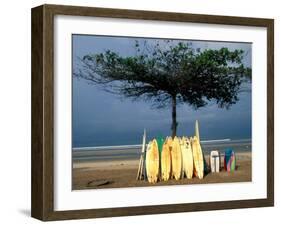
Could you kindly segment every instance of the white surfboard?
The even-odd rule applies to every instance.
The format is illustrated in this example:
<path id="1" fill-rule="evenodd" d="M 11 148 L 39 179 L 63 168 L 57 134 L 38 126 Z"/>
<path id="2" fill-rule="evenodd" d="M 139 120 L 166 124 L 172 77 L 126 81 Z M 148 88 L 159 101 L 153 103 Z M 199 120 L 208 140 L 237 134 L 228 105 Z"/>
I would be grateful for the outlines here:
<path id="1" fill-rule="evenodd" d="M 142 180 L 143 178 L 146 179 L 145 176 L 145 156 L 146 140 L 146 130 L 144 130 L 143 138 L 142 147 L 140 159 L 137 175 L 137 180 Z"/>
<path id="2" fill-rule="evenodd" d="M 200 144 L 200 139 L 199 128 L 199 124 L 198 120 L 196 120 L 195 125 L 195 135 L 197 138 Z"/>
<path id="3" fill-rule="evenodd" d="M 210 157 L 210 161 L 211 171 L 212 173 L 216 173 L 220 172 L 220 154 L 217 150 L 213 150 L 212 152 L 211 150 Z"/>

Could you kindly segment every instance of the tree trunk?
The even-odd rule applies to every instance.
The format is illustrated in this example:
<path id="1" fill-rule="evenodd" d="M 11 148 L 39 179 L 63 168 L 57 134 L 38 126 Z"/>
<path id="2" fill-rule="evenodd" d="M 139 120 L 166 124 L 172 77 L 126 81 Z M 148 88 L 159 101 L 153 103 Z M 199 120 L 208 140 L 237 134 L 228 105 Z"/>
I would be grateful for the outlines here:
<path id="1" fill-rule="evenodd" d="M 173 139 L 176 135 L 177 128 L 176 113 L 176 96 L 172 96 L 172 127 L 171 125 L 172 133 L 172 137 Z"/>

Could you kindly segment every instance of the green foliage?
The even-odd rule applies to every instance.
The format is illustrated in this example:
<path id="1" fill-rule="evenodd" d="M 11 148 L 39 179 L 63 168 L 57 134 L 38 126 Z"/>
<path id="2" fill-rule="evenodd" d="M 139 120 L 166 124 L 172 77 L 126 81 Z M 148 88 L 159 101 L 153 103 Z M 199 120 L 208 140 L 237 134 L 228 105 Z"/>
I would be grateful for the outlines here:
<path id="1" fill-rule="evenodd" d="M 124 57 L 115 52 L 108 50 L 103 53 L 85 56 L 81 59 L 83 67 L 73 75 L 101 85 L 102 85 L 106 91 L 124 96 L 135 100 L 140 98 L 144 100 L 148 100 L 152 102 L 153 106 L 160 108 L 171 105 L 172 98 L 176 98 L 176 103 L 181 104 L 186 103 L 196 109 L 204 106 L 210 101 L 214 101 L 222 108 L 227 108 L 238 101 L 238 94 L 242 83 L 251 80 L 251 69 L 244 66 L 242 62 L 243 56 L 243 50 L 237 50 L 231 51 L 227 48 L 222 48 L 217 50 L 207 49 L 203 51 L 192 48 L 191 44 L 179 41 L 176 45 L 170 41 L 166 41 L 164 46 L 157 42 L 154 46 L 148 45 L 146 41 L 142 47 L 138 41 L 135 43 L 136 55 Z"/>

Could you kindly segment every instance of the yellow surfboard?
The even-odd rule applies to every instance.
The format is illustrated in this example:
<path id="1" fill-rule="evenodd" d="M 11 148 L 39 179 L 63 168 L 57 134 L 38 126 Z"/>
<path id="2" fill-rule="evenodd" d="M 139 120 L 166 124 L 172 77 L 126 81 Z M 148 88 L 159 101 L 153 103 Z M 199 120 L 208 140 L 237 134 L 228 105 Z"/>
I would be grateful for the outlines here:
<path id="1" fill-rule="evenodd" d="M 170 145 L 169 140 L 167 137 L 163 145 L 161 156 L 161 177 L 163 181 L 166 181 L 170 179 L 171 171 L 171 160 Z"/>
<path id="2" fill-rule="evenodd" d="M 182 157 L 182 161 L 183 167 L 182 165 L 184 175 L 189 179 L 191 179 L 193 175 L 193 156 L 192 149 L 190 141 L 187 137 L 183 137 L 181 140 L 181 147 Z"/>
<path id="3" fill-rule="evenodd" d="M 169 147 L 171 153 L 173 141 L 172 137 L 168 137 L 166 138 L 167 144 Z"/>
<path id="4" fill-rule="evenodd" d="M 158 179 L 159 175 L 159 153 L 158 149 L 157 142 L 154 138 L 153 140 L 149 142 L 147 149 L 146 158 L 146 170 L 147 176 L 149 183 L 156 183 Z"/>
<path id="5" fill-rule="evenodd" d="M 203 155 L 200 143 L 196 135 L 192 139 L 191 143 L 192 143 L 193 162 L 194 164 L 194 172 L 195 176 L 201 179 L 204 177 L 204 164 Z"/>
<path id="6" fill-rule="evenodd" d="M 182 158 L 180 145 L 179 138 L 175 137 L 174 137 L 172 145 L 171 158 L 172 156 L 172 176 L 177 180 L 179 180 L 181 178 L 182 168 Z"/>

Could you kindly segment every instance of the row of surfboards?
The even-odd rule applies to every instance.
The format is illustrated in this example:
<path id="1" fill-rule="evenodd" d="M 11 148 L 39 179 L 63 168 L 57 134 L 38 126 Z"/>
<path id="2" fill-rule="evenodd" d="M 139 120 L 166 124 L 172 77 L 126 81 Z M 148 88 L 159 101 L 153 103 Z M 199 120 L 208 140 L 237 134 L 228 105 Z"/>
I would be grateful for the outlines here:
<path id="1" fill-rule="evenodd" d="M 146 146 L 146 132 L 144 132 L 142 150 L 137 176 L 137 180 L 146 179 L 151 183 L 155 183 L 160 180 L 165 181 L 173 178 L 177 180 L 181 179 L 185 177 L 190 179 L 194 176 L 202 179 L 207 172 L 218 173 L 220 170 L 220 155 L 219 151 L 214 150 L 210 152 L 210 160 L 208 165 L 204 157 L 200 143 L 199 124 L 196 119 L 195 126 L 195 136 L 190 138 L 186 137 L 170 137 L 153 139 Z M 236 160 L 234 151 L 231 149 L 227 149 L 224 154 L 224 165 L 225 171 L 231 172 L 235 171 L 236 165 Z"/>
<path id="2" fill-rule="evenodd" d="M 148 143 L 145 156 L 145 167 L 147 180 L 151 183 L 155 183 L 160 180 L 166 181 L 170 179 L 174 179 L 178 180 L 185 177 L 191 179 L 194 175 L 200 179 L 204 178 L 204 160 L 202 151 L 199 139 L 195 136 L 190 138 L 186 137 L 173 137 L 175 138 L 168 137 L 164 140 L 163 138 L 154 139 Z"/>

